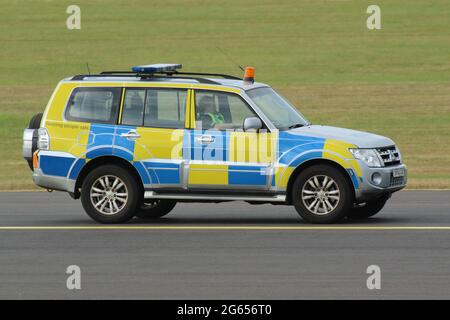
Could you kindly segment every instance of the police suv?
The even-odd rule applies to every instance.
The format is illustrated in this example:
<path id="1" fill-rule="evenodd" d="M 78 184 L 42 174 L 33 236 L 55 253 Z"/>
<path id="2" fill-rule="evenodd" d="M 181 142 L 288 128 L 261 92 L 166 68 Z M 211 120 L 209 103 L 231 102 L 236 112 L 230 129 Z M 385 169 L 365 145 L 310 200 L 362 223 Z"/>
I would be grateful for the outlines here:
<path id="1" fill-rule="evenodd" d="M 393 193 L 405 187 L 407 172 L 395 143 L 389 138 L 364 132 L 312 124 L 285 99 L 268 85 L 254 81 L 254 68 L 246 68 L 244 79 L 228 75 L 187 72 L 180 72 L 180 64 L 155 64 L 132 67 L 132 71 L 108 71 L 93 75 L 78 75 L 62 80 L 57 86 L 43 114 L 34 115 L 23 135 L 23 155 L 33 171 L 33 180 L 37 185 L 50 190 L 66 191 L 75 199 L 80 198 L 85 211 L 94 220 L 103 223 L 122 223 L 134 217 L 153 219 L 167 215 L 178 202 L 219 202 L 239 200 L 253 204 L 268 203 L 280 205 L 293 205 L 304 220 L 314 223 L 333 223 L 345 218 L 367 218 L 379 212 Z"/>

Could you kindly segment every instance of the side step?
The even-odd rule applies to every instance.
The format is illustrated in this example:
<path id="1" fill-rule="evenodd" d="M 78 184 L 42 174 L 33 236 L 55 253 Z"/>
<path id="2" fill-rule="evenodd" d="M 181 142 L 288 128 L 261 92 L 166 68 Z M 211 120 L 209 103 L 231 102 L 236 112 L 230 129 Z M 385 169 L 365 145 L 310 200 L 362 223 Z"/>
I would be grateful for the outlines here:
<path id="1" fill-rule="evenodd" d="M 145 191 L 144 196 L 145 199 L 162 199 L 185 200 L 201 200 L 234 201 L 250 201 L 273 202 L 286 202 L 286 195 L 257 196 L 231 195 L 223 195 L 219 194 L 215 195 L 211 194 L 198 194 L 176 193 L 157 193 L 153 191 Z"/>

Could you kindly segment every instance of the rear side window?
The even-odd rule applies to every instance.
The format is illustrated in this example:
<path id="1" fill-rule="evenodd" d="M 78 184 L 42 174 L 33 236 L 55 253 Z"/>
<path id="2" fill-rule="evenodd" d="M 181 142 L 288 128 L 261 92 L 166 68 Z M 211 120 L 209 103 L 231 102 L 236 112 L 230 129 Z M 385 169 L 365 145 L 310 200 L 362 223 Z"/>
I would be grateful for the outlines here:
<path id="1" fill-rule="evenodd" d="M 105 123 L 116 124 L 117 115 L 121 94 L 121 88 L 85 88 L 76 88 L 72 93 L 65 114 L 66 119 L 75 121 Z"/>
<path id="2" fill-rule="evenodd" d="M 125 94 L 123 107 L 121 124 L 128 125 L 139 126 L 143 126 L 143 118 L 145 102 L 146 90 L 144 89 L 126 89 Z"/>
<path id="3" fill-rule="evenodd" d="M 187 90 L 183 89 L 173 89 L 153 88 L 149 89 L 131 88 L 127 88 L 125 92 L 124 102 L 122 110 L 121 124 L 126 125 L 165 128 L 172 128 L 177 129 L 185 127 L 185 118 L 187 94 Z"/>
<path id="4" fill-rule="evenodd" d="M 172 89 L 148 89 L 147 92 L 144 120 L 144 126 L 151 127 L 174 128 L 185 128 L 185 112 L 186 108 L 187 92 L 186 90 Z"/>

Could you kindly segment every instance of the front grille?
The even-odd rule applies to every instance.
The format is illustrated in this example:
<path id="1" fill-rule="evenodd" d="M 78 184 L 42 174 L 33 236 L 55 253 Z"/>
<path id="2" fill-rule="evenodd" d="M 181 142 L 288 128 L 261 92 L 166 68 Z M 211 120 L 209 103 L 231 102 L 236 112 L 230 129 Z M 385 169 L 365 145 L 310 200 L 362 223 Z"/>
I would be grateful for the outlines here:
<path id="1" fill-rule="evenodd" d="M 403 185 L 404 183 L 404 177 L 395 177 L 391 176 L 390 186 L 394 186 Z"/>
<path id="2" fill-rule="evenodd" d="M 376 149 L 381 158 L 383 162 L 384 166 L 392 166 L 397 165 L 401 163 L 400 153 L 399 152 L 395 146 L 388 146 L 390 147 L 386 147 L 378 148 Z"/>

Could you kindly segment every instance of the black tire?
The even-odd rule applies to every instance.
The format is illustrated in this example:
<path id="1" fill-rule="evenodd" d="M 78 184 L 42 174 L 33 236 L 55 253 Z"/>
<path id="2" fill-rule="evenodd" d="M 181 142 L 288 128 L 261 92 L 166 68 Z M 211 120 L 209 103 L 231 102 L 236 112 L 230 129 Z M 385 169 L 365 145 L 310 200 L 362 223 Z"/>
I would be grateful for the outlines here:
<path id="1" fill-rule="evenodd" d="M 131 219 L 134 215 L 136 209 L 142 198 L 142 193 L 133 175 L 127 170 L 119 166 L 113 165 L 105 165 L 96 168 L 87 175 L 82 184 L 81 195 L 81 200 L 83 207 L 88 215 L 95 221 L 106 224 L 123 223 Z M 121 194 L 119 195 L 127 194 L 127 198 L 125 202 L 119 201 L 114 197 L 102 210 L 107 211 L 109 207 L 111 211 L 110 213 L 105 213 L 99 210 L 95 207 L 91 198 L 91 188 L 92 190 L 92 194 L 104 194 L 106 199 L 107 192 L 101 193 L 94 193 L 93 187 L 100 187 L 99 179 L 108 175 L 108 180 L 116 178 L 120 181 L 118 185 L 120 186 L 121 181 L 125 187 L 122 187 L 115 195 Z M 113 201 L 119 204 L 117 212 L 113 214 L 112 201 Z M 106 187 L 105 191 L 112 188 Z M 110 182 L 109 186 L 114 183 Z"/>
<path id="2" fill-rule="evenodd" d="M 385 205 L 387 201 L 391 196 L 391 194 L 387 194 L 377 199 L 370 201 L 367 202 L 361 205 L 357 205 L 352 208 L 349 212 L 347 216 L 350 219 L 366 219 L 372 216 L 373 216 L 382 210 Z"/>
<path id="3" fill-rule="evenodd" d="M 293 185 L 292 196 L 294 206 L 301 217 L 307 222 L 314 223 L 324 224 L 337 222 L 344 218 L 353 205 L 353 195 L 352 186 L 342 172 L 334 167 L 329 165 L 323 164 L 308 167 L 298 175 Z M 310 183 L 310 179 L 315 186 L 314 177 L 317 177 L 319 187 L 314 188 Z M 333 181 L 329 188 L 321 187 L 323 184 L 327 185 Z M 309 210 L 307 205 L 313 207 Z M 313 213 L 315 208 L 318 213 Z M 322 190 L 330 190 L 325 192 Z M 313 191 L 308 189 L 314 189 Z M 314 204 L 312 203 L 318 201 Z"/>
<path id="4" fill-rule="evenodd" d="M 175 207 L 176 203 L 175 201 L 167 200 L 155 200 L 151 202 L 147 200 L 147 201 L 142 204 L 136 211 L 135 216 L 141 219 L 157 219 L 162 217 L 166 215 Z"/>
<path id="5" fill-rule="evenodd" d="M 39 129 L 43 114 L 41 113 L 36 113 L 31 119 L 28 126 L 28 129 L 35 129 L 35 130 L 33 134 L 32 147 L 32 153 L 34 153 L 37 149 L 37 144 L 38 134 L 37 129 Z M 33 170 L 33 164 L 32 160 L 27 160 L 27 162 L 31 170 Z"/>
<path id="6" fill-rule="evenodd" d="M 43 113 L 36 113 L 31 119 L 29 123 L 28 129 L 38 129 L 40 128 L 40 124 L 43 116 Z"/>

